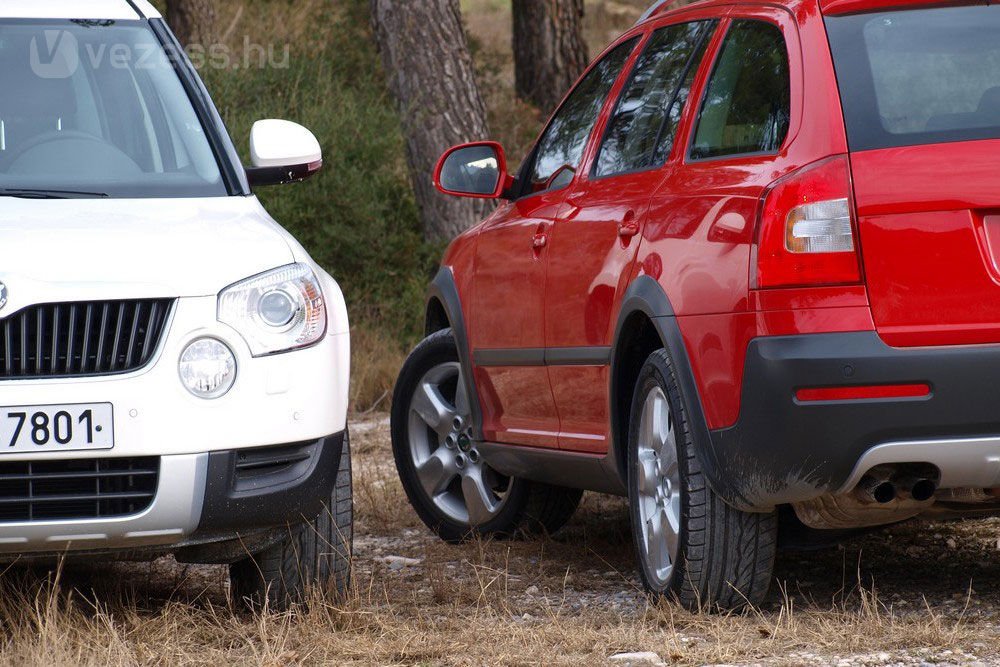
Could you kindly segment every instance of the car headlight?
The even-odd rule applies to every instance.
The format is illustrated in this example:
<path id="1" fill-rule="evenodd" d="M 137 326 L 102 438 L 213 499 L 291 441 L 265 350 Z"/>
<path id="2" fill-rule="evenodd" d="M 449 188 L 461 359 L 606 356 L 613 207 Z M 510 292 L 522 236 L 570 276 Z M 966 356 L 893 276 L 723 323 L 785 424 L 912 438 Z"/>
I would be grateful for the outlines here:
<path id="1" fill-rule="evenodd" d="M 263 356 L 292 350 L 313 344 L 325 335 L 327 326 L 326 308 L 319 282 L 310 267 L 304 264 L 293 264 L 261 274 L 226 288 L 219 295 L 218 320 L 232 327 L 246 340 L 254 356 Z"/>

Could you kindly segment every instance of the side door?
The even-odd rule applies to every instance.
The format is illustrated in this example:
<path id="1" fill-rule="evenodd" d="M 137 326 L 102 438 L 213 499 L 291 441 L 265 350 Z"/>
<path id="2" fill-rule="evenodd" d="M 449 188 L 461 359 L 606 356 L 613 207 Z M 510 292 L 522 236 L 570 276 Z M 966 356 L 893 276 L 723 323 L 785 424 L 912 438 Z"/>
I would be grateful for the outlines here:
<path id="1" fill-rule="evenodd" d="M 556 407 L 560 417 L 560 447 L 566 450 L 605 453 L 609 444 L 609 401 L 611 353 L 617 312 L 635 261 L 652 194 L 672 167 L 668 162 L 688 97 L 718 20 L 708 16 L 659 27 L 648 37 L 609 117 L 600 129 L 586 164 L 586 172 L 570 187 L 563 210 L 551 231 L 546 282 L 545 321 L 546 359 Z"/>
<path id="2" fill-rule="evenodd" d="M 740 344 L 757 324 L 751 305 L 751 265 L 757 208 L 768 185 L 803 165 L 811 153 L 809 133 L 801 132 L 805 79 L 800 38 L 795 17 L 785 9 L 738 6 L 724 20 L 711 48 L 713 56 L 696 82 L 689 117 L 682 124 L 681 134 L 688 137 L 677 145 L 678 164 L 659 187 L 652 202 L 642 250 L 636 261 L 654 269 L 671 302 L 689 353 L 710 429 L 732 425 L 738 416 L 745 347 Z M 827 94 L 817 83 L 810 90 L 819 101 Z"/>
<path id="3" fill-rule="evenodd" d="M 607 99 L 638 42 L 633 38 L 611 49 L 591 67 L 555 113 L 519 174 L 516 200 L 506 205 L 485 225 L 477 243 L 470 315 L 470 341 L 475 379 L 482 403 L 484 438 L 496 442 L 554 448 L 558 447 L 559 419 L 545 366 L 544 292 L 549 233 L 563 205 L 568 188 L 575 180 L 589 139 Z"/>

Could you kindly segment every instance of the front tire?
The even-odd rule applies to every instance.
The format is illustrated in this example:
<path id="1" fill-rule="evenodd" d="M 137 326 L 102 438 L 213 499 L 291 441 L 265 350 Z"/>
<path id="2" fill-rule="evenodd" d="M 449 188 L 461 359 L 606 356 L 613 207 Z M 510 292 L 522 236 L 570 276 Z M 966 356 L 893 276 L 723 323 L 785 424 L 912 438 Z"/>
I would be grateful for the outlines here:
<path id="1" fill-rule="evenodd" d="M 481 457 L 473 437 L 470 399 L 455 340 L 449 328 L 430 336 L 417 346 L 404 365 L 397 382 L 392 405 L 391 424 L 393 452 L 398 473 L 411 504 L 423 522 L 443 539 L 453 543 L 476 537 L 510 537 L 525 533 L 554 533 L 568 521 L 578 506 L 583 492 L 505 476 L 494 470 Z"/>
<path id="2" fill-rule="evenodd" d="M 286 527 L 283 539 L 267 549 L 230 565 L 231 594 L 236 602 L 255 607 L 266 605 L 271 609 L 282 610 L 293 604 L 304 602 L 312 589 L 331 594 L 338 599 L 344 599 L 349 587 L 353 540 L 352 472 L 349 433 L 345 431 L 343 447 L 334 489 L 330 500 L 320 515 L 311 521 Z"/>
<path id="3" fill-rule="evenodd" d="M 777 513 L 761 514 L 744 512 L 727 505 L 708 485 L 695 454 L 695 444 L 670 355 L 660 349 L 649 357 L 641 370 L 633 397 L 629 437 L 628 484 L 633 537 L 643 585 L 654 598 L 670 597 L 689 609 L 737 610 L 762 603 L 767 595 L 774 563 L 777 532 Z"/>

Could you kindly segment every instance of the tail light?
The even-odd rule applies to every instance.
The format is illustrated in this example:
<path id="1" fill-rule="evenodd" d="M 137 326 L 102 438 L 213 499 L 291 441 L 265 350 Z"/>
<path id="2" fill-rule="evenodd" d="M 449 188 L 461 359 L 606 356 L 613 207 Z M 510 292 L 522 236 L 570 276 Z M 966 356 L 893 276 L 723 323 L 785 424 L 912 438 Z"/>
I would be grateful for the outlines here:
<path id="1" fill-rule="evenodd" d="M 861 283 L 861 268 L 858 251 L 849 162 L 847 156 L 836 156 L 808 166 L 774 183 L 765 195 L 758 230 L 756 247 L 757 263 L 756 288 L 794 287 L 851 284 Z"/>

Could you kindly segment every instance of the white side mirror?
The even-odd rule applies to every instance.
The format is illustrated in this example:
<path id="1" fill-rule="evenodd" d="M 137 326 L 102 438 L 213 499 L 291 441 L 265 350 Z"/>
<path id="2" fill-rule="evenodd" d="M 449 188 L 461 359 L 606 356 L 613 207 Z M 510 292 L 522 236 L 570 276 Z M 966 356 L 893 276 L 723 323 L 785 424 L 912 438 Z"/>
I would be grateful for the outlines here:
<path id="1" fill-rule="evenodd" d="M 283 120 L 269 119 L 256 122 L 251 130 L 250 145 L 252 166 L 247 171 L 251 185 L 271 185 L 301 181 L 313 175 L 322 168 L 322 151 L 318 141 L 311 131 L 299 124 Z"/>

